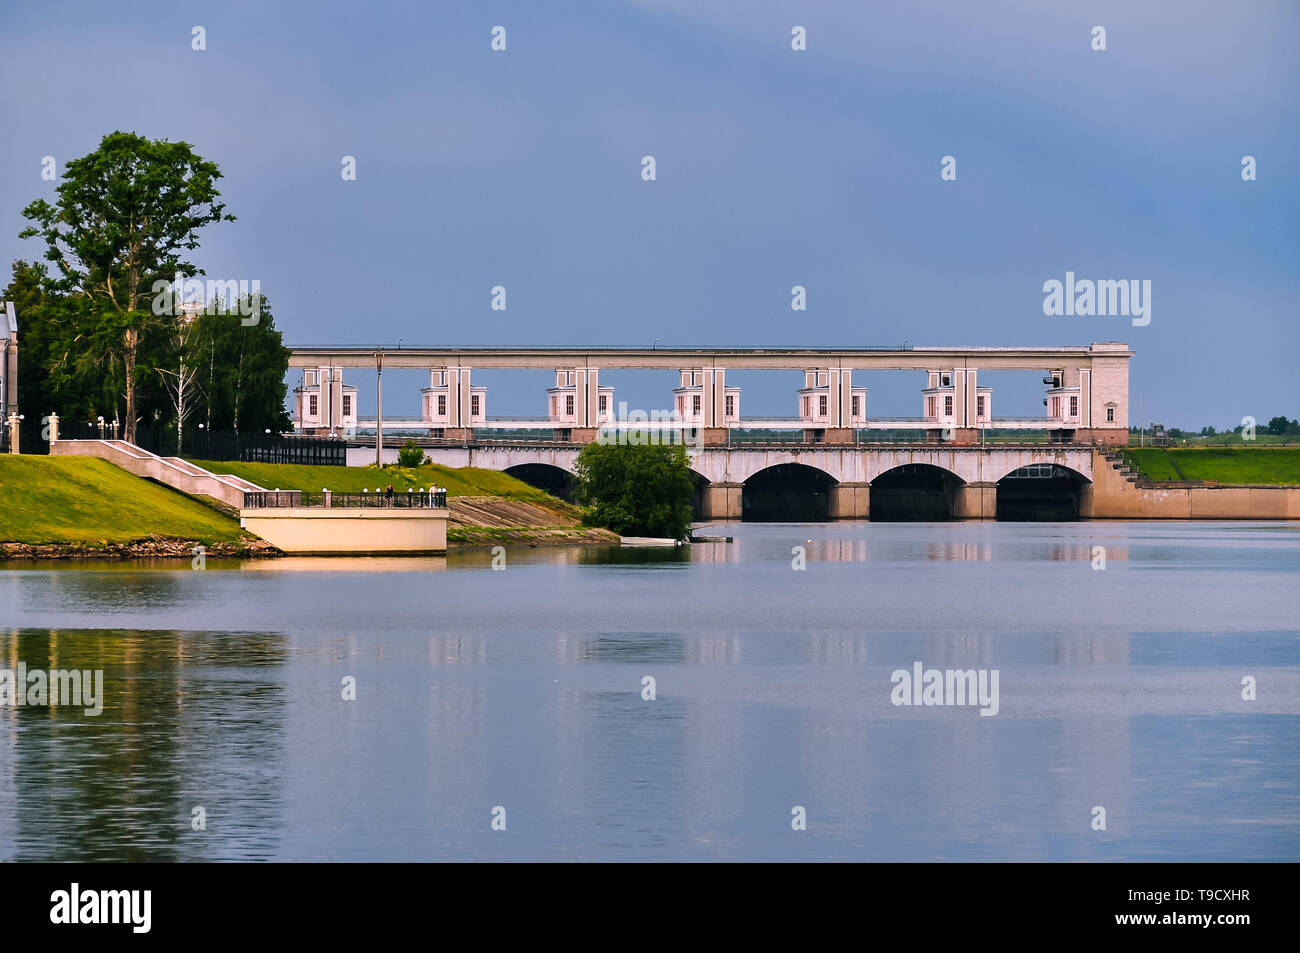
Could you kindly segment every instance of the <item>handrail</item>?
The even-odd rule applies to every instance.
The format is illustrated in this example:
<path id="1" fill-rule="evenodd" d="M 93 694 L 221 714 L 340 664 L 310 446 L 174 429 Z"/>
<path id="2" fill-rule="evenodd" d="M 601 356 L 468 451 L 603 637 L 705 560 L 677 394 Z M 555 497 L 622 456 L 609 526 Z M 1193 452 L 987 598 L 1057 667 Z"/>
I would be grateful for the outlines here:
<path id="1" fill-rule="evenodd" d="M 447 508 L 447 491 L 441 489 L 436 491 L 427 490 L 403 492 L 395 491 L 390 497 L 386 492 L 342 493 L 323 491 L 318 494 L 295 490 L 284 491 L 247 492 L 244 496 L 244 508 L 250 509 L 297 508 L 383 508 L 418 509 Z"/>

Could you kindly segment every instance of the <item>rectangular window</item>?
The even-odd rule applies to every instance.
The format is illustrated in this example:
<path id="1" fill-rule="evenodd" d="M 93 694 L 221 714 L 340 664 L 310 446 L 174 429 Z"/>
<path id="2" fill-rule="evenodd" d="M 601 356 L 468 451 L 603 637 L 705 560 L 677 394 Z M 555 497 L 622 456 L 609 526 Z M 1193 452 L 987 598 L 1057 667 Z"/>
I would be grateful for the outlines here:
<path id="1" fill-rule="evenodd" d="M 1107 408 L 1107 422 L 1114 422 L 1114 408 Z"/>
<path id="2" fill-rule="evenodd" d="M 1070 415 L 1072 418 L 1078 416 L 1078 396 L 1070 396 Z"/>
<path id="3" fill-rule="evenodd" d="M 951 379 L 949 375 L 943 375 L 941 380 L 944 387 L 951 386 Z"/>
<path id="4" fill-rule="evenodd" d="M 702 410 L 702 396 L 697 394 L 698 395 L 693 395 L 692 399 L 693 415 L 697 416 L 701 414 Z"/>
<path id="5" fill-rule="evenodd" d="M 734 395 L 727 395 L 725 398 L 725 416 L 730 418 L 735 416 L 735 399 Z"/>
<path id="6" fill-rule="evenodd" d="M 977 417 L 983 417 L 985 413 L 985 396 L 977 396 Z"/>
<path id="7" fill-rule="evenodd" d="M 607 412 L 608 400 L 607 395 L 601 395 L 599 398 L 599 410 L 602 414 Z"/>
<path id="8" fill-rule="evenodd" d="M 856 395 L 851 398 L 851 417 L 858 417 L 861 415 L 860 404 L 860 397 Z"/>
<path id="9" fill-rule="evenodd" d="M 927 398 L 927 405 L 926 414 L 927 418 L 933 418 L 936 416 L 935 411 L 935 399 L 932 395 Z"/>
<path id="10" fill-rule="evenodd" d="M 573 416 L 575 412 L 575 397 L 572 393 L 565 396 L 565 410 L 566 416 Z"/>
<path id="11" fill-rule="evenodd" d="M 804 396 L 801 400 L 801 417 L 806 419 L 810 416 L 809 405 L 809 400 L 807 396 Z"/>
<path id="12" fill-rule="evenodd" d="M 1052 398 L 1051 411 L 1051 416 L 1054 418 L 1060 418 L 1060 401 L 1059 397 L 1055 396 Z"/>
<path id="13" fill-rule="evenodd" d="M 343 415 L 347 417 L 352 415 L 352 397 L 349 395 L 343 395 Z"/>
<path id="14" fill-rule="evenodd" d="M 471 395 L 471 417 L 476 417 L 480 415 L 481 404 L 480 395 Z"/>
<path id="15" fill-rule="evenodd" d="M 447 396 L 445 395 L 438 395 L 437 399 L 438 415 L 445 417 L 447 413 Z"/>
<path id="16" fill-rule="evenodd" d="M 312 417 L 317 417 L 319 410 L 319 399 L 317 395 L 310 395 L 308 399 L 308 415 Z"/>
<path id="17" fill-rule="evenodd" d="M 819 417 L 825 417 L 828 413 L 828 395 L 819 395 Z"/>
<path id="18" fill-rule="evenodd" d="M 953 414 L 953 396 L 945 396 L 944 401 L 944 416 L 950 416 Z"/>

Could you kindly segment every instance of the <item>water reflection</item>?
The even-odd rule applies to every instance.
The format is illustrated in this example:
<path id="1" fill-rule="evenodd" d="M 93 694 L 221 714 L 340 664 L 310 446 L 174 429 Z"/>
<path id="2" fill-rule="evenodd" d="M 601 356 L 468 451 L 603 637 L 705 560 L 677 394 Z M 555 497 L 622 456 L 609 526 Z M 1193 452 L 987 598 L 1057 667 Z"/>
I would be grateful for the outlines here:
<path id="1" fill-rule="evenodd" d="M 23 626 L 0 631 L 0 666 L 103 667 L 108 698 L 97 720 L 76 709 L 0 708 L 0 859 L 772 859 L 1008 860 L 1293 859 L 1300 850 L 1300 749 L 1300 639 L 1293 622 L 1298 537 L 1253 526 L 775 524 L 736 527 L 734 542 L 661 549 L 507 547 L 507 572 L 492 571 L 490 550 L 451 553 L 445 560 L 281 560 L 244 564 L 245 571 L 27 569 L 0 573 L 0 615 Z M 996 718 L 967 707 L 898 707 L 890 701 L 891 671 L 919 662 L 937 669 L 998 669 L 1002 694 Z M 487 833 L 491 806 L 508 807 L 509 838 Z M 791 805 L 809 808 L 808 836 L 789 836 Z M 1089 829 L 1092 805 L 1108 808 L 1106 837 Z M 1090 571 L 1092 546 L 1105 545 L 1111 572 Z M 114 629 L 53 624 L 112 615 Z M 1242 700 L 1241 674 L 1259 678 L 1259 699 Z M 807 546 L 808 569 L 792 572 L 793 546 Z M 207 808 L 207 831 L 189 828 L 196 805 Z M 656 678 L 656 699 L 642 697 L 644 676 Z M 355 679 L 356 700 L 342 699 L 343 680 Z"/>
<path id="2" fill-rule="evenodd" d="M 0 632 L 0 666 L 16 671 L 20 661 L 31 668 L 103 670 L 105 696 L 103 712 L 94 717 L 75 707 L 0 707 L 0 853 L 10 860 L 164 861 L 205 858 L 219 842 L 219 855 L 236 860 L 272 857 L 283 811 L 277 770 L 267 770 L 283 759 L 280 729 L 284 709 L 283 688 L 271 673 L 285 662 L 282 637 L 257 634 L 224 635 L 170 631 L 28 630 Z M 222 834 L 213 839 L 191 829 L 192 807 L 205 806 L 209 826 Z"/>

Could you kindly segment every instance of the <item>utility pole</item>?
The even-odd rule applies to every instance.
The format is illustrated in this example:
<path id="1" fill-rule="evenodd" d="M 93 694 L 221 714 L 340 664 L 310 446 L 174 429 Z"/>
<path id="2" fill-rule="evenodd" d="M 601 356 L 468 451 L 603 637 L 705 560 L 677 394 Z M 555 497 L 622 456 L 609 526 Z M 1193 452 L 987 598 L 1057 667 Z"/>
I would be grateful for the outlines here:
<path id="1" fill-rule="evenodd" d="M 383 358 L 382 348 L 375 351 L 375 358 L 377 373 L 377 426 L 376 449 L 376 467 L 382 467 L 382 449 L 383 445 L 382 434 L 382 380 Z"/>

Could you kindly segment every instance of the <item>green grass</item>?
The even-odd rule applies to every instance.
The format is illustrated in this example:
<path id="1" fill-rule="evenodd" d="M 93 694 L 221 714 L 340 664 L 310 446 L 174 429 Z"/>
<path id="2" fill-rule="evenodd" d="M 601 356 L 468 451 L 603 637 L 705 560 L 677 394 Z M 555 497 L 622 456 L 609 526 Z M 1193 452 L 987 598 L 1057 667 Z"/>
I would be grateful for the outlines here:
<path id="1" fill-rule="evenodd" d="M 434 484 L 447 489 L 449 496 L 494 496 L 529 502 L 548 503 L 556 502 L 550 495 L 500 471 L 475 468 L 453 468 L 429 464 L 415 468 L 386 467 L 382 470 L 372 467 L 319 466 L 194 460 L 196 464 L 219 474 L 233 474 L 268 489 L 300 490 L 318 494 L 325 488 L 341 493 L 358 493 L 365 489 L 372 491 L 392 484 L 396 492 L 404 493 L 409 489 L 422 489 Z"/>
<path id="2" fill-rule="evenodd" d="M 1227 484 L 1300 484 L 1300 447 L 1238 447 L 1229 448 L 1129 448 L 1124 451 L 1125 459 L 1138 468 L 1144 478 L 1155 481 L 1214 481 Z"/>
<path id="3" fill-rule="evenodd" d="M 126 543 L 152 536 L 173 536 L 206 544 L 237 541 L 244 537 L 237 522 L 178 492 L 137 477 L 99 459 L 26 455 L 1 455 L 0 460 L 0 541 L 34 544 L 55 543 Z"/>

